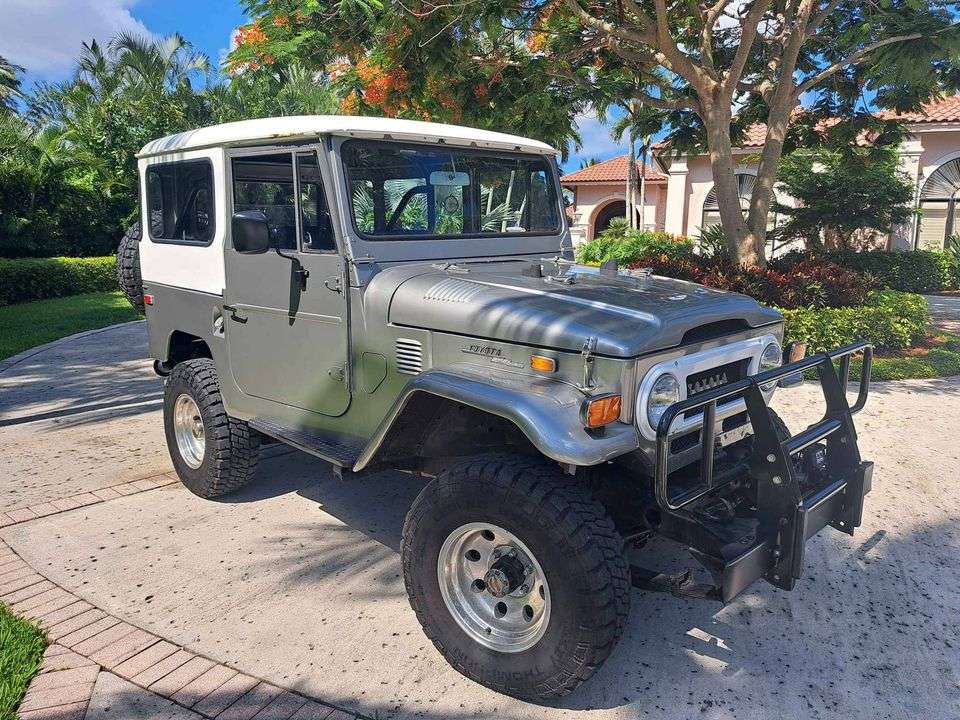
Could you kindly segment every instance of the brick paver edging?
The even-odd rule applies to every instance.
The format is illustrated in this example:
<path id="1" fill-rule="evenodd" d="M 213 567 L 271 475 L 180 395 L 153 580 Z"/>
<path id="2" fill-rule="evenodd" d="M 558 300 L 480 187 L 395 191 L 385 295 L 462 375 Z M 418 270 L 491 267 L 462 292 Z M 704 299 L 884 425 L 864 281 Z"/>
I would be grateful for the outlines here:
<path id="1" fill-rule="evenodd" d="M 0 512 L 0 528 L 25 522 L 42 517 L 53 515 L 79 508 L 101 503 L 106 501 L 155 489 L 179 482 L 175 473 L 167 472 L 132 481 L 119 484 L 54 500 Z"/>
<path id="2" fill-rule="evenodd" d="M 0 601 L 17 615 L 37 623 L 46 633 L 50 642 L 40 673 L 34 678 L 20 706 L 19 720 L 84 720 L 98 673 L 104 670 L 206 718 L 221 720 L 356 720 L 359 716 L 233 669 L 112 616 L 40 574 L 0 538 Z M 141 492 L 174 482 L 170 473 L 148 479 L 155 483 L 149 488 L 144 480 L 113 487 L 117 495 L 74 505 L 72 509 L 125 495 L 118 488 L 142 484 L 133 491 Z M 32 517 L 14 516 L 17 511 L 9 511 L 5 525 L 18 524 L 42 516 L 35 512 Z M 49 505 L 55 509 L 45 515 L 66 512 L 68 503 L 53 501 Z"/>

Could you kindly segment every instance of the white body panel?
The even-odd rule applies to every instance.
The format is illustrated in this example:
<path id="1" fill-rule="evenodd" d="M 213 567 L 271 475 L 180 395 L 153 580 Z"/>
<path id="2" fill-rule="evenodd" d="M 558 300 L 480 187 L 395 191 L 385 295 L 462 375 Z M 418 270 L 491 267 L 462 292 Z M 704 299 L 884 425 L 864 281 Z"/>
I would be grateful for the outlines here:
<path id="1" fill-rule="evenodd" d="M 212 162 L 214 182 L 215 231 L 212 242 L 206 246 L 179 244 L 168 242 L 154 242 L 149 236 L 149 223 L 143 222 L 144 235 L 140 243 L 140 259 L 142 279 L 146 282 L 153 282 L 175 287 L 222 295 L 225 284 L 224 255 L 224 243 L 230 221 L 227 212 L 224 152 L 222 148 L 164 154 L 140 159 L 138 164 L 142 208 L 149 207 L 146 195 L 145 169 L 150 165 L 154 164 L 206 158 Z"/>
<path id="2" fill-rule="evenodd" d="M 142 158 L 202 148 L 244 145 L 269 144 L 291 141 L 315 139 L 324 134 L 348 137 L 434 143 L 440 141 L 453 145 L 553 155 L 559 154 L 557 150 L 542 142 L 512 135 L 461 126 L 377 117 L 335 116 L 313 115 L 267 118 L 242 121 L 212 126 L 172 135 L 150 142 L 142 148 L 138 156 Z"/>

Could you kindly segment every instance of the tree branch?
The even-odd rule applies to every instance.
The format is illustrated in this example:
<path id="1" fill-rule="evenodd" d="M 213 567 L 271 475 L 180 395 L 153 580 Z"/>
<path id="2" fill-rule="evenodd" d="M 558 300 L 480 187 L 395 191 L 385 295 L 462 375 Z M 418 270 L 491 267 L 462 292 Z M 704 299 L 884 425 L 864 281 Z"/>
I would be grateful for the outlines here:
<path id="1" fill-rule="evenodd" d="M 808 38 L 812 37 L 820 25 L 836 8 L 842 0 L 830 0 L 824 9 L 816 15 L 812 19 L 807 26 L 805 33 L 806 37 Z"/>
<path id="2" fill-rule="evenodd" d="M 678 98 L 673 100 L 655 97 L 641 90 L 633 90 L 632 97 L 642 103 L 658 109 L 671 111 L 684 110 L 684 109 L 699 113 L 700 109 L 699 105 L 693 98 Z"/>
<path id="3" fill-rule="evenodd" d="M 713 55 L 713 42 L 714 28 L 719 18 L 724 11 L 730 0 L 719 0 L 709 7 L 701 6 L 701 17 L 703 25 L 701 29 L 700 38 L 700 50 L 703 60 L 711 74 L 715 76 L 716 70 Z"/>
<path id="4" fill-rule="evenodd" d="M 670 32 L 668 11 L 665 0 L 653 0 L 656 13 L 656 45 L 665 62 L 661 61 L 666 68 L 679 75 L 692 85 L 700 93 L 709 93 L 713 88 L 715 81 L 704 68 L 694 64 L 690 57 L 680 51 Z"/>
<path id="5" fill-rule="evenodd" d="M 752 49 L 757 34 L 760 21 L 770 6 L 770 0 L 756 0 L 741 24 L 741 36 L 739 45 L 729 69 L 725 76 L 721 86 L 721 93 L 731 98 L 735 89 L 741 78 Z"/>
<path id="6" fill-rule="evenodd" d="M 610 23 L 595 17 L 585 10 L 577 0 L 564 0 L 564 4 L 587 26 L 599 31 L 608 36 L 615 37 L 622 40 L 638 44 L 645 44 L 649 41 L 644 35 L 631 32 L 617 27 Z"/>
<path id="7" fill-rule="evenodd" d="M 918 32 L 883 39 L 854 52 L 805 80 L 797 87 L 795 92 L 798 96 L 830 77 L 844 67 L 862 62 L 871 52 L 887 45 L 927 37 L 927 34 Z M 957 26 L 951 26 L 940 31 L 941 32 Z"/>

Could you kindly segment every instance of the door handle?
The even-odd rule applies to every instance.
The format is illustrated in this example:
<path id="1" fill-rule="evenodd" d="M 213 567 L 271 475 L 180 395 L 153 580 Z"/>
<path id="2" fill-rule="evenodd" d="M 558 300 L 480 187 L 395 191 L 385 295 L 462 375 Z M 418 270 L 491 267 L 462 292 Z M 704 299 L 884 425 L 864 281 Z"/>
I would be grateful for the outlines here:
<path id="1" fill-rule="evenodd" d="M 342 279 L 338 276 L 333 276 L 324 280 L 324 284 L 327 289 L 333 292 L 342 293 Z"/>
<path id="2" fill-rule="evenodd" d="M 227 305 L 223 305 L 222 308 L 224 312 L 230 313 L 231 319 L 238 322 L 242 324 L 246 323 L 248 321 L 248 317 L 239 314 L 239 310 L 235 306 Z"/>

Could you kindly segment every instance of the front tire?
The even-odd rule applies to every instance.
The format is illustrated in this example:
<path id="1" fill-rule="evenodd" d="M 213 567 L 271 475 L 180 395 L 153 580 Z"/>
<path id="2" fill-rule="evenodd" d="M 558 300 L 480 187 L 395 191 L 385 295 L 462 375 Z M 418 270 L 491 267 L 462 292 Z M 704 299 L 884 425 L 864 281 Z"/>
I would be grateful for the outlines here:
<path id="1" fill-rule="evenodd" d="M 499 692 L 532 701 L 547 701 L 566 695 L 591 676 L 606 659 L 623 632 L 629 611 L 630 581 L 620 537 L 602 506 L 581 486 L 550 462 L 521 456 L 489 456 L 466 461 L 440 474 L 423 489 L 407 515 L 403 533 L 402 556 L 405 583 L 410 602 L 425 632 L 449 663 L 463 675 Z"/>
<path id="2" fill-rule="evenodd" d="M 227 414 L 221 397 L 218 377 L 213 361 L 208 358 L 197 358 L 176 365 L 166 380 L 164 390 L 164 426 L 169 453 L 177 473 L 184 485 L 194 494 L 207 499 L 218 497 L 236 491 L 251 481 L 257 466 L 259 447 L 259 434 L 250 428 L 247 423 L 231 417 Z"/>

